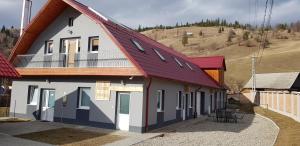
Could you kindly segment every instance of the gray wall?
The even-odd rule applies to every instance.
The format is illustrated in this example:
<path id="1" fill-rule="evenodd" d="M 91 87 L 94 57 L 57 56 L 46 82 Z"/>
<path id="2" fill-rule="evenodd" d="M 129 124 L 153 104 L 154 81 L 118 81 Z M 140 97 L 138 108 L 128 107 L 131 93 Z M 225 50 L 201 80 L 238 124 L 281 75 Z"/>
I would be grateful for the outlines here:
<path id="1" fill-rule="evenodd" d="M 81 37 L 80 42 L 81 49 L 80 53 L 81 54 L 81 59 L 86 59 L 88 53 L 88 49 L 89 37 L 95 36 L 99 36 L 100 43 L 99 48 L 98 59 L 115 59 L 113 60 L 103 60 L 97 64 L 103 64 L 103 67 L 112 66 L 121 66 L 120 65 L 127 67 L 132 67 L 133 65 L 128 61 L 119 59 L 126 59 L 125 55 L 121 51 L 117 45 L 113 42 L 100 25 L 96 23 L 86 16 L 80 13 L 76 10 L 70 7 L 69 7 L 53 22 L 45 29 L 35 41 L 31 47 L 26 54 L 37 54 L 33 57 L 32 61 L 43 61 L 44 52 L 45 46 L 45 41 L 49 40 L 53 40 L 54 46 L 53 55 L 52 60 L 58 60 L 58 56 L 59 52 L 61 38 Z M 69 17 L 73 17 L 75 18 L 73 27 L 69 27 L 68 24 Z M 34 67 L 35 64 L 29 64 L 29 66 Z M 72 31 L 72 33 L 68 32 Z"/>
<path id="2" fill-rule="evenodd" d="M 95 100 L 95 88 L 96 80 L 107 80 L 111 81 L 111 86 L 139 87 L 143 87 L 144 80 L 141 78 L 134 78 L 132 81 L 127 78 L 89 78 L 83 79 L 77 78 L 67 79 L 57 78 L 55 79 L 49 79 L 47 83 L 45 79 L 26 79 L 15 81 L 13 80 L 11 101 L 12 105 L 10 108 L 11 115 L 15 108 L 15 111 L 17 116 L 25 117 L 34 119 L 31 113 L 27 113 L 27 109 L 34 110 L 39 108 L 38 105 L 32 109 L 32 105 L 27 105 L 28 85 L 37 85 L 39 89 L 39 93 L 41 88 L 55 89 L 56 98 L 55 107 L 55 112 L 54 116 L 58 118 L 62 117 L 68 119 L 76 119 L 77 104 L 78 92 L 78 87 L 91 87 L 91 101 L 89 113 L 89 121 L 95 122 L 106 123 L 115 123 L 115 115 L 116 99 L 117 91 L 111 91 L 111 96 L 110 100 L 105 101 L 101 100 Z M 131 98 L 130 103 L 133 106 L 130 106 L 130 126 L 142 127 L 143 121 L 142 117 L 143 111 L 143 92 L 131 92 L 130 94 Z M 67 95 L 67 105 L 64 107 L 62 107 L 62 97 Z M 121 84 L 122 79 L 125 85 Z M 14 101 L 16 101 L 16 106 L 14 106 Z"/>

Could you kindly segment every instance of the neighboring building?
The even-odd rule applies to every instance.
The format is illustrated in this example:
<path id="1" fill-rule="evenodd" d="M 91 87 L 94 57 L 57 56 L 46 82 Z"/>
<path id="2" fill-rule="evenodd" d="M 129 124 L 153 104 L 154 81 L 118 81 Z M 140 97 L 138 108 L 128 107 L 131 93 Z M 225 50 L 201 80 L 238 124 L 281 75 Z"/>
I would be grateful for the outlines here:
<path id="1" fill-rule="evenodd" d="M 269 109 L 284 115 L 291 117 L 300 122 L 300 81 L 299 72 L 289 72 L 285 73 L 274 73 L 256 74 L 256 91 L 254 94 L 252 91 L 252 84 L 253 80 L 252 77 L 244 87 L 242 91 L 242 100 L 246 100 L 248 101 Z"/>
<path id="2" fill-rule="evenodd" d="M 49 0 L 25 30 L 12 52 L 10 58 L 23 78 L 13 82 L 12 89 L 12 100 L 17 102 L 11 106 L 11 111 L 15 111 L 15 115 L 25 118 L 78 124 L 139 132 L 143 132 L 199 115 L 204 115 L 211 111 L 213 101 L 212 97 L 221 98 L 223 91 L 219 84 L 209 77 L 204 71 L 185 56 L 123 25 L 109 19 L 93 9 L 73 0 Z M 217 108 L 222 108 L 225 104 L 219 104 Z"/>
<path id="3" fill-rule="evenodd" d="M 259 94 L 259 91 L 280 91 L 284 92 L 285 91 L 289 92 L 294 91 L 300 91 L 300 81 L 299 72 L 288 72 L 286 73 L 272 73 L 256 74 L 255 79 L 256 77 L 256 89 L 258 92 Z M 250 79 L 245 85 L 242 91 L 243 95 L 251 102 L 259 104 L 259 96 L 258 94 L 255 98 L 252 94 L 251 89 L 252 91 L 253 78 L 250 78 Z"/>

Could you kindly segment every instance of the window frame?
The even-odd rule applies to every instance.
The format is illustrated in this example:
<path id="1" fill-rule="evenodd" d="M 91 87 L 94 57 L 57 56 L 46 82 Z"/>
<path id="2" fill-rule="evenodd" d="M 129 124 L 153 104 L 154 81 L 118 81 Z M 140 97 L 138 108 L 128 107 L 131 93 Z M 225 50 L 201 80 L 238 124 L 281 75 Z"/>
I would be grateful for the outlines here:
<path id="1" fill-rule="evenodd" d="M 159 89 L 161 90 L 157 90 L 156 94 L 157 93 L 156 97 L 157 96 L 156 98 L 157 102 L 157 112 L 163 112 L 164 110 L 164 102 L 165 96 L 164 98 L 165 94 L 165 90 Z M 160 95 L 160 99 L 158 99 L 159 96 L 157 95 Z M 160 105 L 158 108 L 158 102 L 159 104 L 160 102 L 159 106 Z"/>
<path id="2" fill-rule="evenodd" d="M 27 101 L 27 105 L 38 105 L 39 92 L 38 87 L 37 85 L 29 85 L 28 88 Z M 37 94 L 36 92 L 37 96 L 37 97 L 35 102 L 37 103 L 33 104 L 32 101 L 29 101 L 30 99 L 31 94 L 32 96 L 34 96 L 34 94 L 32 95 L 31 90 L 32 92 L 31 88 L 34 87 L 32 88 L 37 89 Z M 33 99 L 33 97 L 31 98 Z"/>
<path id="3" fill-rule="evenodd" d="M 153 48 L 154 51 L 159 57 L 162 61 L 166 62 L 166 59 L 157 49 Z"/>
<path id="4" fill-rule="evenodd" d="M 65 49 L 65 52 L 62 52 L 62 48 L 64 47 L 64 43 L 67 42 L 67 44 L 69 44 L 68 41 L 71 40 L 76 40 L 76 48 L 75 53 L 80 53 L 81 47 L 81 37 L 70 37 L 68 38 L 61 38 L 60 40 L 60 44 L 59 53 L 62 54 L 68 54 L 69 52 L 69 46 L 67 45 Z"/>
<path id="5" fill-rule="evenodd" d="M 47 55 L 52 55 L 53 53 L 54 45 L 54 41 L 52 40 L 49 40 L 45 41 L 45 47 L 44 54 Z M 52 48 L 51 52 L 49 52 L 50 50 L 50 46 L 49 48 L 50 44 L 49 46 L 50 42 L 52 44 Z"/>
<path id="6" fill-rule="evenodd" d="M 69 27 L 73 27 L 74 25 L 74 17 L 69 17 L 68 21 L 68 25 Z"/>
<path id="7" fill-rule="evenodd" d="M 100 48 L 100 40 L 99 36 L 91 36 L 93 37 L 89 37 L 88 50 L 89 53 L 98 53 Z M 93 45 L 92 40 L 96 40 L 94 39 L 98 39 L 98 47 L 97 51 L 93 51 Z"/>
<path id="8" fill-rule="evenodd" d="M 139 51 L 144 52 L 145 52 L 145 50 L 141 45 L 140 43 L 133 39 L 131 39 L 132 42 L 136 47 Z"/>
<path id="9" fill-rule="evenodd" d="M 191 108 L 195 105 L 193 104 L 194 100 L 194 92 L 190 92 L 190 95 L 189 102 L 190 100 L 189 104 L 190 109 Z"/>
<path id="10" fill-rule="evenodd" d="M 91 91 L 91 87 L 78 87 L 78 109 L 80 109 L 89 110 L 90 108 L 91 98 L 92 98 L 90 94 L 89 102 L 89 106 L 83 106 L 81 105 L 82 95 L 82 89 L 89 89 L 91 94 L 92 89 Z"/>
<path id="11" fill-rule="evenodd" d="M 185 63 L 188 67 L 190 70 L 195 70 L 189 65 L 191 64 Z"/>
<path id="12" fill-rule="evenodd" d="M 183 64 L 175 57 L 174 58 L 175 62 L 182 68 L 183 68 Z"/>
<path id="13" fill-rule="evenodd" d="M 182 98 L 183 100 L 182 96 L 182 94 L 183 96 L 182 91 L 178 91 L 177 94 L 177 102 L 176 109 L 178 110 L 182 109 Z"/>

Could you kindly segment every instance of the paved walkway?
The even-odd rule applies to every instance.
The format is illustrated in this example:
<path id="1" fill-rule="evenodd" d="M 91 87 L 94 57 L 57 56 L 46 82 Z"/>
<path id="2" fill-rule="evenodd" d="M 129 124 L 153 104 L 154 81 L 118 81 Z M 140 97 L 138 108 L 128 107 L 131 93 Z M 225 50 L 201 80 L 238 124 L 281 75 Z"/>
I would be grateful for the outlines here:
<path id="1" fill-rule="evenodd" d="M 154 132 L 161 132 L 165 133 L 164 137 L 159 137 L 152 139 L 150 139 L 136 145 L 142 146 L 155 145 L 173 146 L 192 145 L 203 146 L 242 146 L 269 146 L 273 145 L 279 130 L 272 122 L 258 115 L 249 114 L 245 116 L 243 120 L 236 123 L 220 123 L 214 122 L 210 119 L 202 119 L 200 118 L 186 121 L 171 125 L 167 127 L 153 131 Z"/>

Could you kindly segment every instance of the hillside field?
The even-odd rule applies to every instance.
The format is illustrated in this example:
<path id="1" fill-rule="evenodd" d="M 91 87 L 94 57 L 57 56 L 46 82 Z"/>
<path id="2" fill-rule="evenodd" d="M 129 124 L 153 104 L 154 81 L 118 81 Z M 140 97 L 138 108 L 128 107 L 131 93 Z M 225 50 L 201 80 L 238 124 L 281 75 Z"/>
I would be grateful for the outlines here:
<path id="1" fill-rule="evenodd" d="M 300 71 L 300 49 L 300 34 L 295 32 L 288 33 L 286 30 L 271 31 L 267 32 L 270 44 L 264 49 L 259 49 L 259 42 L 256 38 L 261 38 L 257 31 L 250 32 L 248 40 L 243 40 L 243 35 L 246 30 L 229 28 L 225 28 L 223 32 L 219 33 L 219 27 L 198 27 L 194 26 L 192 27 L 184 27 L 164 30 L 158 29 L 149 30 L 142 33 L 161 43 L 174 49 L 188 56 L 206 56 L 223 55 L 226 59 L 227 70 L 225 74 L 225 80 L 229 87 L 237 90 L 243 86 L 251 77 L 251 56 L 254 54 L 260 57 L 256 59 L 257 61 L 257 68 L 256 66 L 257 73 L 264 73 L 285 72 Z M 182 40 L 184 32 L 188 32 L 190 35 L 188 39 L 188 44 L 184 45 L 182 44 Z M 232 30 L 235 34 L 231 42 L 228 42 L 228 34 Z M 201 30 L 202 35 L 199 34 Z"/>

